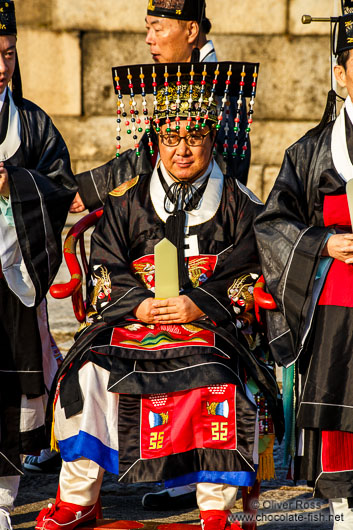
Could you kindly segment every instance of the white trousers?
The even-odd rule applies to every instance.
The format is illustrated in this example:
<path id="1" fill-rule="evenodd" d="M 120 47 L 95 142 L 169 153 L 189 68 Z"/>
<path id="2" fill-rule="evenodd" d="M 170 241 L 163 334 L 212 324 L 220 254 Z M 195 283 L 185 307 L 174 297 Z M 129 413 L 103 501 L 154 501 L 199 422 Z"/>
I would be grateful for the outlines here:
<path id="1" fill-rule="evenodd" d="M 14 507 L 14 502 L 16 498 L 18 491 L 20 480 L 20 475 L 15 475 L 17 476 L 0 477 L 0 507 L 8 511 L 12 511 Z"/>
<path id="2" fill-rule="evenodd" d="M 104 473 L 104 469 L 94 462 L 85 458 L 81 458 L 73 462 L 63 462 L 59 480 L 60 486 L 60 497 L 62 501 L 85 506 L 93 505 L 98 499 Z M 211 510 L 227 510 L 233 508 L 235 503 L 237 492 L 237 487 L 223 484 L 199 483 L 197 486 L 197 500 L 200 511 Z"/>
<path id="3" fill-rule="evenodd" d="M 329 500 L 330 509 L 330 513 L 334 516 L 334 521 L 333 530 L 353 530 L 353 509 L 348 508 L 348 503 L 346 498 L 335 498 Z"/>

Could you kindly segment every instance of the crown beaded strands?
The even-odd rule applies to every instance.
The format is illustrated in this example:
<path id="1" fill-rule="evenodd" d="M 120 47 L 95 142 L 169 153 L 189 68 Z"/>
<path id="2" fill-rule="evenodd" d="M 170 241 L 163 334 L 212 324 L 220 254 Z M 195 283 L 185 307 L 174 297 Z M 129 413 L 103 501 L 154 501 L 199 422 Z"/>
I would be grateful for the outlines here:
<path id="1" fill-rule="evenodd" d="M 253 108 L 255 101 L 257 82 L 257 78 L 258 74 L 257 71 L 257 67 L 255 66 L 253 75 L 252 86 L 251 98 L 249 104 L 248 118 L 248 122 L 246 130 L 245 139 L 242 148 L 241 158 L 244 159 L 246 156 L 246 152 L 248 148 L 248 144 L 249 136 L 251 131 L 251 127 L 253 122 L 253 117 L 252 117 L 254 112 Z"/>
<path id="2" fill-rule="evenodd" d="M 200 97 L 198 101 L 199 105 L 198 107 L 198 111 L 195 120 L 196 118 L 195 130 L 199 130 L 200 126 L 201 114 L 202 105 L 204 100 L 205 90 L 207 72 L 206 65 L 202 73 L 201 88 L 200 93 Z M 201 128 L 205 125 L 201 124 Z"/>
<path id="3" fill-rule="evenodd" d="M 165 66 L 164 77 L 164 85 L 165 89 L 164 94 L 165 98 L 166 116 L 166 124 L 167 126 L 166 131 L 167 133 L 171 132 L 170 124 L 169 109 L 169 84 L 168 80 L 169 74 L 167 70 L 167 66 Z"/>
<path id="4" fill-rule="evenodd" d="M 211 105 L 214 99 L 216 91 L 216 86 L 218 82 L 218 76 L 220 72 L 219 69 L 219 65 L 218 63 L 216 69 L 214 72 L 214 78 L 212 82 L 212 86 L 210 95 L 208 99 L 207 110 L 206 108 L 206 113 L 203 120 L 202 127 L 205 127 L 207 119 L 209 118 L 209 114 L 211 107 Z M 217 128 L 219 128 L 217 123 L 216 129 Z"/>
<path id="5" fill-rule="evenodd" d="M 152 82 L 154 101 L 153 99 L 154 111 L 154 122 L 156 126 L 155 130 L 158 134 L 160 131 L 160 120 L 158 116 L 158 111 L 157 90 L 157 83 L 156 79 L 157 75 L 155 71 L 155 66 L 153 66 L 151 77 L 152 77 Z"/>
<path id="6" fill-rule="evenodd" d="M 141 156 L 140 155 L 138 139 L 137 132 L 136 124 L 140 125 L 141 121 L 139 117 L 139 112 L 137 109 L 137 103 L 135 99 L 134 89 L 133 87 L 132 76 L 128 67 L 127 71 L 128 73 L 127 78 L 129 83 L 128 86 L 130 90 L 130 98 L 129 102 L 130 106 L 130 111 L 131 129 L 129 128 L 127 130 L 127 134 L 133 134 L 134 145 L 137 157 Z M 126 121 L 126 126 L 129 127 L 129 121 Z M 139 127 L 140 131 L 138 132 L 142 132 L 142 128 Z"/>
<path id="7" fill-rule="evenodd" d="M 191 127 L 190 125 L 192 120 L 191 114 L 193 109 L 192 107 L 193 99 L 194 76 L 195 74 L 193 65 L 191 65 L 190 75 L 189 86 L 189 90 L 188 95 L 189 93 L 188 104 L 188 111 L 187 122 L 186 130 L 189 131 Z"/>
<path id="8" fill-rule="evenodd" d="M 148 115 L 147 103 L 146 98 L 146 89 L 145 91 L 146 86 L 144 81 L 145 75 L 141 66 L 140 69 L 140 75 L 139 73 L 142 100 L 143 114 L 144 115 L 145 131 L 148 137 L 149 154 L 154 155 L 153 143 L 151 139 L 151 121 Z M 142 127 L 138 127 L 138 132 L 142 132 Z"/>
<path id="9" fill-rule="evenodd" d="M 228 102 L 229 91 L 231 82 L 232 70 L 232 66 L 230 63 L 227 73 L 227 78 L 225 82 L 225 88 L 220 111 L 218 118 L 218 125 L 221 125 L 223 118 L 224 111 L 226 106 L 229 107 Z M 227 158 L 228 154 L 228 144 L 229 122 L 229 108 L 227 108 L 226 113 L 226 118 L 224 128 L 225 134 L 223 146 L 223 158 Z"/>
<path id="10" fill-rule="evenodd" d="M 237 103 L 237 107 L 236 116 L 234 120 L 235 143 L 234 141 L 232 156 L 236 158 L 239 144 L 240 120 L 241 113 L 243 102 L 243 97 L 245 81 L 244 79 L 246 75 L 245 68 L 244 64 L 241 74 L 241 79 L 239 83 L 239 91 Z"/>
<path id="11" fill-rule="evenodd" d="M 121 143 L 120 145 L 121 137 L 121 117 L 126 117 L 126 113 L 124 107 L 123 96 L 121 92 L 121 88 L 119 83 L 120 79 L 115 70 L 115 72 L 116 91 L 118 92 L 118 96 L 117 107 L 118 105 L 117 113 L 118 117 L 116 121 L 117 121 L 117 126 L 116 128 L 117 134 L 116 138 L 117 142 L 116 149 L 117 149 L 116 153 L 116 157 L 119 158 L 120 156 Z"/>
<path id="12" fill-rule="evenodd" d="M 180 100 L 181 90 L 181 82 L 180 77 L 181 79 L 180 65 L 178 65 L 177 78 L 176 84 L 177 88 L 177 92 L 176 105 L 176 114 L 175 121 L 176 123 L 175 130 L 178 131 L 180 130 L 180 124 L 179 126 L 180 120 L 180 115 L 179 117 L 181 98 Z"/>

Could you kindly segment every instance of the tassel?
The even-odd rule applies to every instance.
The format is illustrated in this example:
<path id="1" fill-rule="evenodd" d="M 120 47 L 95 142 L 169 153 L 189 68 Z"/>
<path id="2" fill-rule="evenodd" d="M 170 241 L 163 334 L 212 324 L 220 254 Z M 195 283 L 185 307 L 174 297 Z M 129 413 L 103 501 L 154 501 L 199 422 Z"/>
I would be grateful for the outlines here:
<path id="1" fill-rule="evenodd" d="M 259 482 L 263 480 L 269 480 L 276 477 L 275 470 L 274 460 L 273 455 L 273 450 L 275 438 L 275 434 L 268 434 L 263 437 L 261 435 L 259 439 L 263 442 L 267 442 L 266 448 L 259 454 L 259 462 L 257 475 L 257 479 Z"/>
<path id="2" fill-rule="evenodd" d="M 52 418 L 51 431 L 50 449 L 59 452 L 59 447 L 58 442 L 55 436 L 54 432 L 55 422 L 54 418 L 55 408 L 55 401 L 53 404 Z"/>
<path id="3" fill-rule="evenodd" d="M 306 135 L 311 137 L 322 132 L 322 131 L 328 123 L 336 119 L 336 98 L 337 96 L 335 91 L 332 88 L 328 93 L 327 97 L 326 106 L 321 120 L 319 124 L 307 132 Z"/>

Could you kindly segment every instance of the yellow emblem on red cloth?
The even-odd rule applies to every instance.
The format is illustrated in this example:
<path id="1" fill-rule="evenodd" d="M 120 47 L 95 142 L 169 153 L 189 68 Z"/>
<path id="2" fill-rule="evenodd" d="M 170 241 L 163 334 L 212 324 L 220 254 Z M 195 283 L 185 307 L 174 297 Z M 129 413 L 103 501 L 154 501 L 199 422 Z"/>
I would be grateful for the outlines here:
<path id="1" fill-rule="evenodd" d="M 139 179 L 139 175 L 134 178 L 128 181 L 123 183 L 109 193 L 111 195 L 116 197 L 123 196 L 128 190 L 136 185 Z"/>

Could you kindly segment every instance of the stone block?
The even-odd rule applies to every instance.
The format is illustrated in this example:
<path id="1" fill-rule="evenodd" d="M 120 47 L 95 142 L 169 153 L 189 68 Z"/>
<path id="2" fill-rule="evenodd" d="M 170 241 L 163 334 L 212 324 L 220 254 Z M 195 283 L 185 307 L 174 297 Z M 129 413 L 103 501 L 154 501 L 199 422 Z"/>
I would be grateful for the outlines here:
<path id="1" fill-rule="evenodd" d="M 259 165 L 264 165 L 268 166 L 281 165 L 283 160 L 285 150 L 296 141 L 300 138 L 311 128 L 317 124 L 313 122 L 296 122 L 286 121 L 282 122 L 272 121 L 259 121 L 255 124 L 251 137 L 251 158 L 252 164 Z"/>
<path id="2" fill-rule="evenodd" d="M 57 29 L 92 31 L 120 31 L 129 32 L 132 46 L 131 51 L 133 54 L 134 38 L 130 33 L 143 32 L 145 27 L 145 19 L 147 4 L 147 0 L 130 0 L 127 2 L 124 0 L 99 0 L 99 3 L 95 0 L 52 0 L 52 11 L 53 27 Z"/>
<path id="3" fill-rule="evenodd" d="M 263 175 L 263 165 L 250 164 L 247 186 L 256 196 L 262 200 L 262 191 L 263 183 L 262 185 Z"/>
<path id="4" fill-rule="evenodd" d="M 144 32 L 145 25 L 144 21 L 147 8 L 147 0 L 131 0 L 127 3 L 123 0 L 100 0 L 98 10 L 96 0 L 53 0 L 53 26 L 57 29 L 78 29 L 86 31 L 121 31 L 130 33 Z M 286 0 L 267 0 L 266 4 L 261 0 L 251 0 L 251 10 L 249 10 L 249 3 L 242 0 L 223 0 L 221 9 L 219 9 L 219 0 L 207 0 L 207 14 L 213 25 L 213 33 L 228 34 L 240 33 L 265 34 L 284 33 L 286 26 Z"/>
<path id="5" fill-rule="evenodd" d="M 224 0 L 221 4 L 221 10 L 219 0 L 207 0 L 207 15 L 210 19 L 213 27 L 212 34 L 277 34 L 284 33 L 286 29 L 286 0 L 268 0 L 264 3 L 263 0 L 253 0 L 250 2 L 244 2 L 244 0 Z"/>
<path id="6" fill-rule="evenodd" d="M 302 24 L 301 19 L 304 14 L 314 17 L 329 17 L 334 15 L 333 8 L 333 0 L 320 0 L 319 2 L 316 0 L 291 0 L 289 11 L 289 33 L 297 35 L 330 35 L 330 24 L 327 22 L 313 22 L 310 24 Z"/>
<path id="7" fill-rule="evenodd" d="M 24 93 L 25 97 L 32 100 L 44 109 L 48 114 L 81 115 L 81 61 L 79 35 L 75 33 L 69 33 L 53 32 L 45 30 L 35 30 L 22 26 L 18 33 L 18 49 Z"/>
<path id="8" fill-rule="evenodd" d="M 90 33 L 85 34 L 82 42 L 83 64 L 83 73 L 84 115 L 114 115 L 117 99 L 114 93 L 111 68 L 115 66 L 137 62 L 146 63 L 151 62 L 151 57 L 143 35 L 134 35 L 133 56 L 132 55 L 132 49 L 131 36 L 123 33 Z"/>
<path id="9" fill-rule="evenodd" d="M 255 117 L 263 119 L 294 120 L 320 120 L 326 103 L 327 93 L 330 87 L 330 40 L 323 36 L 289 38 L 285 36 L 215 36 L 214 41 L 219 60 L 231 60 L 260 61 L 260 66 L 257 99 L 254 107 Z"/>
<path id="10" fill-rule="evenodd" d="M 106 162 L 115 156 L 115 123 L 114 118 L 106 117 L 76 118 L 71 117 L 67 118 L 60 116 L 55 116 L 54 121 L 64 138 L 67 144 L 71 158 L 74 162 L 79 161 L 91 161 L 93 162 L 87 166 L 96 167 L 93 161 L 100 161 Z"/>
<path id="11" fill-rule="evenodd" d="M 280 167 L 281 166 L 270 166 L 264 168 L 264 178 L 263 185 L 264 189 L 263 198 L 264 202 L 265 202 L 270 192 L 279 173 Z"/>
<path id="12" fill-rule="evenodd" d="M 50 24 L 51 20 L 51 2 L 47 0 L 48 1 L 38 0 L 16 0 L 16 17 L 18 25 L 30 25 L 36 27 L 46 27 Z"/>

